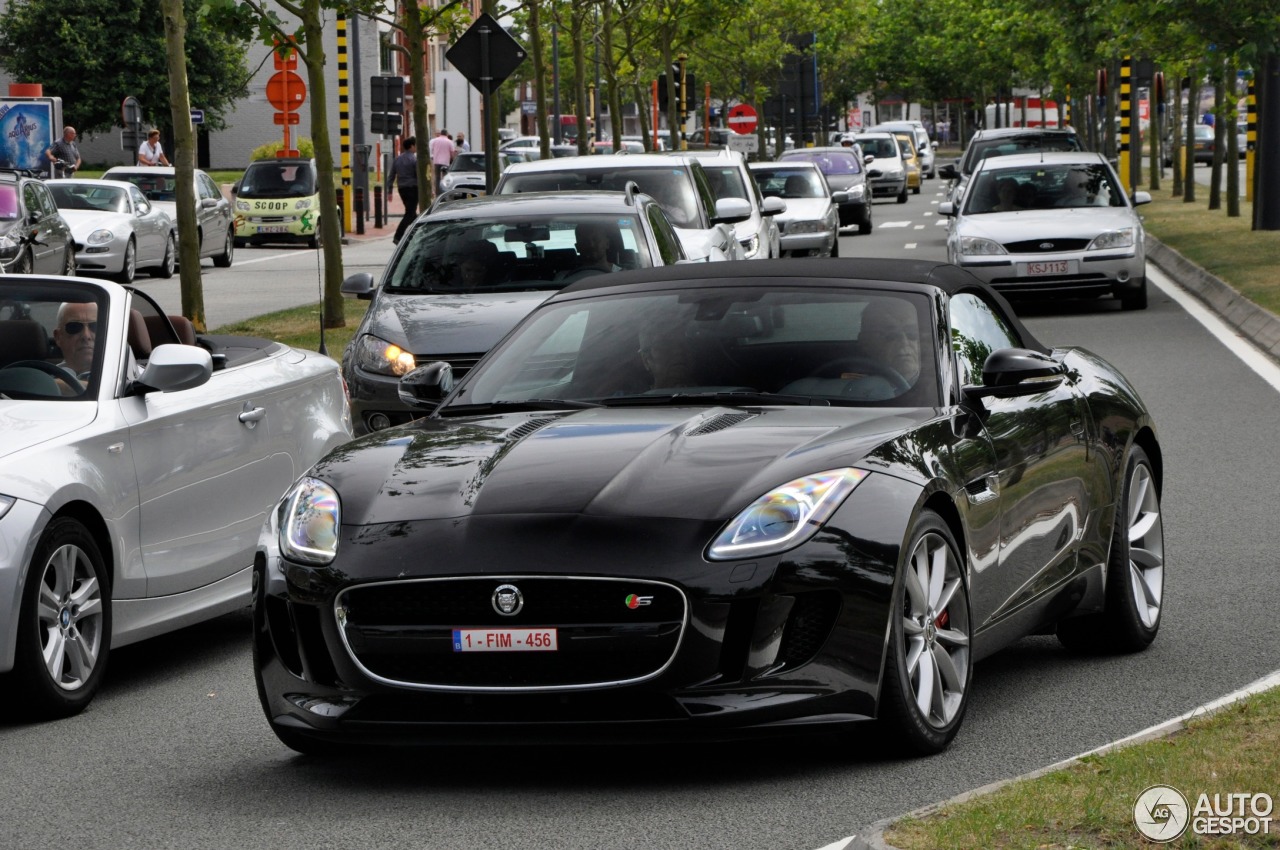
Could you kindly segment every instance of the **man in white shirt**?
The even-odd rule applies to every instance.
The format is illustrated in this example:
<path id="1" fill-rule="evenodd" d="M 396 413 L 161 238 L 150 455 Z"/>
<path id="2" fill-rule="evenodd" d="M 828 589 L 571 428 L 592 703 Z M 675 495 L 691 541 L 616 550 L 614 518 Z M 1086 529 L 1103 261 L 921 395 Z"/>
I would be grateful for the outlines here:
<path id="1" fill-rule="evenodd" d="M 440 193 L 440 181 L 448 167 L 452 162 L 457 152 L 454 142 L 446 129 L 440 129 L 438 135 L 429 142 L 429 154 L 433 169 L 433 190 L 437 197 Z"/>
<path id="2" fill-rule="evenodd" d="M 140 147 L 138 151 L 138 165 L 146 166 L 171 165 L 164 154 L 160 139 L 160 130 L 152 129 L 148 134 L 148 138 Z"/>

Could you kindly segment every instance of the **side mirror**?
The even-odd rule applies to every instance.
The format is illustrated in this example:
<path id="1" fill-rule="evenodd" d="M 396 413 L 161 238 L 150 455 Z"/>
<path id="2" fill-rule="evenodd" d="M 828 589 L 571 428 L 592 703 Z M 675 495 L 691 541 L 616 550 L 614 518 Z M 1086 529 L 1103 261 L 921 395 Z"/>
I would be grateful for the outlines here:
<path id="1" fill-rule="evenodd" d="M 454 383 L 451 364 L 443 361 L 435 361 L 410 371 L 401 378 L 398 384 L 398 395 L 401 402 L 411 407 L 422 409 L 432 409 L 453 389 Z"/>
<path id="2" fill-rule="evenodd" d="M 752 211 L 750 202 L 740 198 L 722 198 L 716 202 L 715 212 L 711 220 L 713 224 L 724 223 L 732 223 L 749 219 Z"/>
<path id="3" fill-rule="evenodd" d="M 838 205 L 849 203 L 850 199 L 850 194 L 846 191 L 834 191 L 832 194 L 832 202 Z"/>
<path id="4" fill-rule="evenodd" d="M 1032 395 L 1057 386 L 1066 374 L 1065 365 L 1042 353 L 1025 349 L 1011 348 L 997 350 L 988 356 L 983 367 L 983 386 L 964 386 L 964 394 L 972 399 L 992 396 L 1005 398 Z"/>
<path id="5" fill-rule="evenodd" d="M 220 199 L 210 198 L 205 198 L 200 200 L 200 207 L 207 209 L 214 208 L 218 206 L 220 202 Z"/>
<path id="6" fill-rule="evenodd" d="M 954 162 L 938 167 L 938 173 L 941 178 L 951 180 L 958 179 L 958 174 Z"/>
<path id="7" fill-rule="evenodd" d="M 152 351 L 145 367 L 133 382 L 132 386 L 135 391 L 143 392 L 152 391 L 168 392 L 184 390 L 200 386 L 208 381 L 213 371 L 212 357 L 206 349 L 196 346 L 176 344 L 161 344 Z"/>
<path id="8" fill-rule="evenodd" d="M 340 292 L 345 297 L 353 297 L 363 300 L 371 300 L 376 287 L 372 273 L 360 272 L 349 276 L 341 283 Z"/>
<path id="9" fill-rule="evenodd" d="M 772 216 L 786 211 L 786 204 L 782 199 L 774 196 L 764 198 L 761 210 L 762 215 L 768 216 Z"/>
<path id="10" fill-rule="evenodd" d="M 1133 195 L 1131 200 L 1133 205 L 1136 206 L 1151 203 L 1152 199 L 1150 193 L 1146 191 L 1136 191 Z"/>
<path id="11" fill-rule="evenodd" d="M 237 181 L 232 184 L 230 190 L 231 194 L 235 195 L 239 193 L 241 182 Z"/>
<path id="12" fill-rule="evenodd" d="M 938 213 L 941 216 L 948 216 L 948 217 L 956 215 L 956 205 L 949 201 L 946 201 L 939 204 Z"/>
<path id="13" fill-rule="evenodd" d="M 875 159 L 875 155 L 871 154 L 865 154 L 864 157 L 864 164 L 869 164 Z"/>

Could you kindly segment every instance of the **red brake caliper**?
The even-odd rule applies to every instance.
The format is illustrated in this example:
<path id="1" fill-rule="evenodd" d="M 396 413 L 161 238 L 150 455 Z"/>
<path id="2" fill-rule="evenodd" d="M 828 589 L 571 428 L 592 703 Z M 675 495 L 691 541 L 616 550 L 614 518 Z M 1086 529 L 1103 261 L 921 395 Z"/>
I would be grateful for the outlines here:
<path id="1" fill-rule="evenodd" d="M 945 610 L 935 618 L 935 624 L 938 628 L 943 629 L 947 628 L 949 621 L 949 609 Z"/>

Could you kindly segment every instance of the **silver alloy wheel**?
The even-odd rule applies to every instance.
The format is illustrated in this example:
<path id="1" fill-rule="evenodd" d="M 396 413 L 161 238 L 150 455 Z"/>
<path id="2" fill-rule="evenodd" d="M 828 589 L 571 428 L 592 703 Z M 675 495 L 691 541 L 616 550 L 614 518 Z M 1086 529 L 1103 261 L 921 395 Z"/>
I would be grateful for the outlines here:
<path id="1" fill-rule="evenodd" d="M 37 615 L 43 659 L 51 681 L 63 691 L 76 691 L 84 685 L 96 667 L 103 640 L 103 608 L 102 591 L 90 558 L 79 546 L 68 544 L 60 547 L 51 554 L 42 572 L 37 603 Z"/>
<path id="2" fill-rule="evenodd" d="M 1155 628 L 1160 616 L 1164 574 L 1163 533 L 1159 501 L 1150 468 L 1145 463 L 1136 463 L 1131 473 L 1128 490 L 1128 530 L 1129 552 L 1128 566 L 1136 611 L 1144 627 L 1150 629 Z"/>
<path id="3" fill-rule="evenodd" d="M 136 251 L 134 243 L 131 239 L 127 244 L 122 264 L 122 269 L 119 278 L 121 282 L 128 283 L 132 282 L 136 276 Z"/>
<path id="4" fill-rule="evenodd" d="M 921 537 L 908 562 L 904 577 L 903 632 L 906 671 L 920 716 L 932 727 L 943 728 L 952 721 L 963 704 L 968 681 L 969 663 L 969 609 L 966 591 L 957 560 L 944 537 L 930 531 Z"/>

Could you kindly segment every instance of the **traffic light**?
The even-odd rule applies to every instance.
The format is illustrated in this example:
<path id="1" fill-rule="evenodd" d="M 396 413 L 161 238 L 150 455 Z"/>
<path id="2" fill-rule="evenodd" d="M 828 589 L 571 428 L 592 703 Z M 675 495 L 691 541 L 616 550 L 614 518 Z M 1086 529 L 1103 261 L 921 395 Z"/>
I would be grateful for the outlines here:
<path id="1" fill-rule="evenodd" d="M 379 135 L 396 136 L 401 134 L 403 127 L 403 116 L 399 113 L 389 113 L 373 112 L 370 117 L 370 131 Z"/>
<path id="2" fill-rule="evenodd" d="M 394 113 L 399 114 L 403 112 L 404 96 L 404 78 L 400 76 L 372 76 L 371 81 L 371 113 Z"/>
<path id="3" fill-rule="evenodd" d="M 667 75 L 666 73 L 659 74 L 657 90 L 657 102 L 659 110 L 664 113 L 668 110 Z M 678 82 L 678 74 L 676 78 Z"/>

